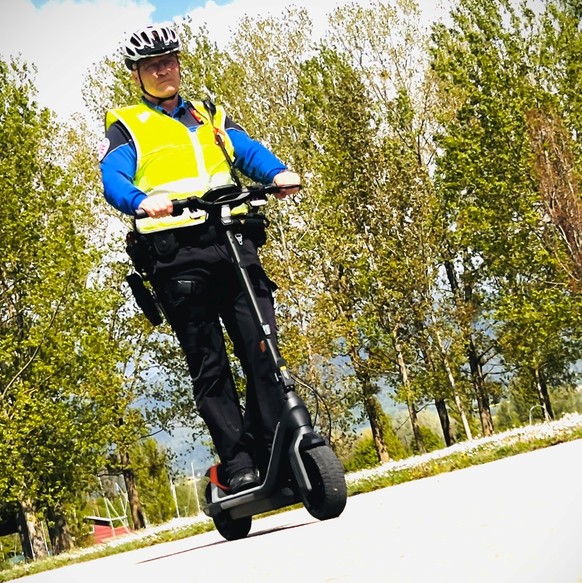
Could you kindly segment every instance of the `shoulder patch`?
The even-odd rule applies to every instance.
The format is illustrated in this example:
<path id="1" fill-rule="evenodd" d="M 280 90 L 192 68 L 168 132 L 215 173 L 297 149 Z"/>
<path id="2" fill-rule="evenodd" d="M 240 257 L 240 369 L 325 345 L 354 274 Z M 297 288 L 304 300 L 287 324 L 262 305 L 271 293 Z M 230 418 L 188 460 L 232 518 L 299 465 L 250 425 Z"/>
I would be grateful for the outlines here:
<path id="1" fill-rule="evenodd" d="M 110 141 L 108 138 L 104 138 L 100 144 L 99 144 L 97 152 L 98 156 L 98 161 L 100 162 L 104 158 L 108 151 L 110 146 Z"/>

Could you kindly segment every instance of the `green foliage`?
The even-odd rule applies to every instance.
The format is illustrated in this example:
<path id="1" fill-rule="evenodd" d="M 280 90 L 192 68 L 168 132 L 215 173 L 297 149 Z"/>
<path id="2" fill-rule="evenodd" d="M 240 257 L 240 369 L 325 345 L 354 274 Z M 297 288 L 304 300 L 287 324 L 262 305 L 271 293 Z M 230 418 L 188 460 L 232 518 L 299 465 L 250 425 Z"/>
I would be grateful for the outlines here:
<path id="1" fill-rule="evenodd" d="M 579 413 L 582 412 L 582 395 L 579 389 L 573 387 L 569 384 L 565 384 L 556 388 L 552 393 L 552 401 L 555 417 L 559 418 L 568 413 L 575 412 Z"/>
<path id="2" fill-rule="evenodd" d="M 389 415 L 384 414 L 382 425 L 382 432 L 383 440 L 387 450 L 388 454 L 392 460 L 399 460 L 405 458 L 407 454 L 405 446 L 398 437 L 394 429 L 392 420 Z"/>
<path id="3" fill-rule="evenodd" d="M 204 502 L 205 489 L 207 482 L 207 478 L 198 479 L 194 482 L 190 477 L 184 477 L 176 483 L 176 495 L 180 516 L 194 516 L 201 513 Z"/>
<path id="4" fill-rule="evenodd" d="M 434 432 L 429 428 L 421 425 L 420 429 L 422 437 L 423 442 L 427 452 L 436 451 L 434 450 L 442 449 L 445 445 L 443 439 Z M 416 450 L 415 453 L 419 453 Z"/>
<path id="5" fill-rule="evenodd" d="M 500 403 L 495 415 L 495 426 L 500 431 L 504 431 L 519 426 L 521 422 L 518 414 L 510 401 L 505 400 Z"/>
<path id="6" fill-rule="evenodd" d="M 378 465 L 379 461 L 378 456 L 374 442 L 371 436 L 365 435 L 357 440 L 348 458 L 343 463 L 344 467 L 347 472 L 357 471 L 366 468 L 370 468 Z"/>
<path id="7" fill-rule="evenodd" d="M 369 430 L 363 432 L 351 447 L 343 462 L 347 472 L 355 471 L 376 466 L 380 463 L 377 447 Z M 391 417 L 384 413 L 380 417 L 380 423 L 382 431 L 382 437 L 384 445 L 391 460 L 399 460 L 405 458 L 407 454 L 405 446 L 399 439 L 394 430 Z"/>
<path id="8" fill-rule="evenodd" d="M 520 387 L 519 379 L 515 379 L 511 387 L 510 397 L 503 400 L 495 410 L 495 425 L 500 432 L 527 424 L 540 422 L 545 420 L 544 411 L 539 401 L 528 387 Z M 582 411 L 582 397 L 579 390 L 573 388 L 570 383 L 555 388 L 551 391 L 552 405 L 555 418 L 561 418 L 564 414 Z"/>
<path id="9" fill-rule="evenodd" d="M 140 494 L 140 498 L 149 524 L 158 524 L 166 522 L 176 515 L 176 509 L 172 494 L 169 470 L 169 462 L 167 453 L 160 447 L 154 439 L 150 438 L 135 445 L 132 449 L 130 455 Z"/>
<path id="10" fill-rule="evenodd" d="M 556 156 L 564 162 L 570 150 L 577 150 L 570 137 L 560 133 L 559 124 L 553 122 L 552 111 L 561 110 L 568 121 L 567 111 L 580 99 L 572 96 L 557 104 L 555 99 L 569 74 L 565 63 L 572 61 L 571 48 L 579 46 L 579 34 L 574 34 L 567 4 L 550 3 L 538 20 L 525 2 L 519 5 L 501 0 L 485 4 L 469 0 L 459 2 L 451 14 L 453 27 L 437 26 L 433 35 L 432 64 L 449 107 L 443 107 L 438 118 L 443 127 L 436 141 L 442 149 L 435 176 L 444 218 L 449 226 L 446 244 L 451 263 L 455 264 L 464 294 L 464 312 L 457 311 L 457 319 L 471 334 L 482 369 L 493 356 L 504 361 L 505 373 L 523 388 L 525 377 L 543 376 L 550 385 L 556 385 L 580 357 L 579 296 L 572 293 L 567 244 L 564 225 L 572 225 L 573 217 L 564 212 L 558 220 L 550 208 L 564 207 L 560 184 L 547 166 L 536 162 L 545 146 L 554 143 L 565 144 Z M 526 401 L 536 401 L 537 387 L 530 381 Z M 548 183 L 553 184 L 552 201 L 548 201 Z M 542 139 L 540 127 L 546 128 Z M 539 54 L 545 66 L 540 67 Z"/>
<path id="11" fill-rule="evenodd" d="M 0 95 L 3 104 L 0 114 L 0 144 L 6 155 L 0 161 L 0 193 L 4 201 L 0 211 L 0 301 L 3 307 L 0 323 L 0 394 L 3 404 L 0 421 L 0 497 L 5 501 L 34 500 L 38 509 L 60 509 L 76 502 L 80 489 L 88 486 L 104 458 L 123 399 L 120 394 L 121 380 L 117 367 L 120 357 L 119 347 L 112 343 L 110 316 L 119 306 L 119 297 L 98 274 L 102 253 L 91 238 L 91 231 L 100 225 L 93 212 L 96 173 L 87 167 L 87 143 L 76 134 L 58 131 L 48 111 L 39 109 L 35 103 L 30 68 L 20 63 L 0 63 Z M 79 173 L 84 173 L 85 180 L 78 180 Z"/>

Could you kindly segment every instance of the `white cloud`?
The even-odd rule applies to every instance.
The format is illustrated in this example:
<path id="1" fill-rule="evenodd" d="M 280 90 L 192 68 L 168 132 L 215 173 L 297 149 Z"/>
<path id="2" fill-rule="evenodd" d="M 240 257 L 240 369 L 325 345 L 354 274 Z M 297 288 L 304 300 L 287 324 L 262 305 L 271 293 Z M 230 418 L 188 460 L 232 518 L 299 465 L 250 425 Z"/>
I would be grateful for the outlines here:
<path id="1" fill-rule="evenodd" d="M 74 111 L 82 111 L 81 89 L 84 76 L 91 65 L 116 49 L 121 39 L 130 31 L 149 22 L 154 9 L 153 5 L 119 0 L 101 0 L 79 3 L 72 0 L 51 0 L 39 8 L 35 8 L 30 0 L 11 0 L 2 6 L 2 17 L 0 21 L 0 54 L 5 60 L 11 55 L 20 55 L 25 61 L 35 64 L 38 70 L 36 81 L 40 104 L 66 116 Z"/>
<path id="2" fill-rule="evenodd" d="M 370 4 L 370 0 L 269 0 L 267 4 L 262 0 L 234 0 L 227 5 L 220 6 L 211 0 L 202 8 L 198 8 L 188 13 L 192 18 L 193 23 L 202 22 L 206 23 L 213 39 L 219 44 L 224 44 L 228 39 L 230 30 L 234 29 L 239 20 L 245 16 L 266 15 L 279 16 L 289 6 L 308 9 L 314 25 L 314 35 L 317 36 L 322 33 L 327 21 L 327 14 L 334 10 L 338 6 L 350 3 L 358 3 L 365 6 Z"/>
<path id="3" fill-rule="evenodd" d="M 65 117 L 76 111 L 83 111 L 81 91 L 84 76 L 92 65 L 114 51 L 125 36 L 137 28 L 150 23 L 155 9 L 153 5 L 142 0 L 50 0 L 37 9 L 30 0 L 11 0 L 2 5 L 2 17 L 0 21 L 0 56 L 5 59 L 10 55 L 20 54 L 24 60 L 37 65 L 36 85 L 40 104 Z M 304 7 L 310 11 L 316 35 L 321 33 L 327 21 L 326 15 L 339 5 L 344 5 L 354 0 L 270 0 L 266 10 L 264 0 L 234 0 L 227 5 L 219 6 L 211 0 L 202 8 L 195 9 L 189 13 L 194 24 L 205 22 L 213 39 L 220 44 L 224 43 L 241 18 L 246 15 L 280 15 L 286 6 Z M 360 4 L 369 5 L 369 0 L 357 0 Z"/>

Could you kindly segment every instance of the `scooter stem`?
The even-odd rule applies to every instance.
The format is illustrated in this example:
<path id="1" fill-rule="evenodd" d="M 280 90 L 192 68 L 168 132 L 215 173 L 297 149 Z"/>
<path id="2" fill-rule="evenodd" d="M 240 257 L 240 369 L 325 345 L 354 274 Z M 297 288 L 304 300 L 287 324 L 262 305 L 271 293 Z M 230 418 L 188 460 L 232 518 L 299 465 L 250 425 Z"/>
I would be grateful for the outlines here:
<path id="1" fill-rule="evenodd" d="M 246 267 L 243 263 L 238 248 L 238 243 L 235 236 L 230 227 L 231 223 L 225 221 L 223 216 L 223 224 L 226 237 L 226 244 L 231 256 L 235 263 L 235 269 L 256 323 L 259 327 L 262 333 L 264 344 L 265 346 L 260 349 L 268 352 L 277 377 L 283 385 L 286 392 L 294 390 L 295 384 L 289 373 L 286 360 L 281 355 L 278 349 L 274 332 L 271 327 L 262 314 L 257 299 L 251 280 Z"/>

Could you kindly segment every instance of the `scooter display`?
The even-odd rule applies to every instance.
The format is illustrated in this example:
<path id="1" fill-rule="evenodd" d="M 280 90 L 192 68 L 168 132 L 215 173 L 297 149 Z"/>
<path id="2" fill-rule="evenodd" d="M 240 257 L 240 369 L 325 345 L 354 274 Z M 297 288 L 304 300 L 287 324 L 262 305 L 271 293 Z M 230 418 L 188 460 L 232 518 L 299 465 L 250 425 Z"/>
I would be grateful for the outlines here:
<path id="1" fill-rule="evenodd" d="M 346 507 L 347 491 L 343 466 L 326 440 L 314 430 L 308 409 L 296 390 L 295 381 L 278 349 L 274 334 L 261 313 L 250 278 L 240 256 L 237 236 L 238 218 L 232 211 L 244 203 L 256 208 L 265 205 L 268 195 L 280 193 L 284 189 L 275 185 L 256 185 L 245 187 L 228 185 L 211 189 L 202 197 L 192 197 L 174 201 L 174 214 L 178 215 L 185 210 L 203 210 L 223 231 L 225 244 L 250 307 L 256 324 L 261 332 L 261 349 L 268 353 L 274 373 L 279 381 L 284 395 L 284 402 L 280 419 L 277 425 L 266 468 L 261 473 L 259 486 L 232 494 L 225 485 L 220 464 L 211 467 L 207 473 L 209 482 L 206 488 L 204 513 L 213 519 L 216 529 L 226 541 L 245 538 L 251 530 L 253 516 L 299 503 L 316 519 L 325 520 L 338 517 Z"/>

